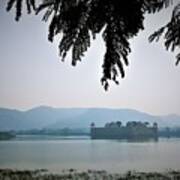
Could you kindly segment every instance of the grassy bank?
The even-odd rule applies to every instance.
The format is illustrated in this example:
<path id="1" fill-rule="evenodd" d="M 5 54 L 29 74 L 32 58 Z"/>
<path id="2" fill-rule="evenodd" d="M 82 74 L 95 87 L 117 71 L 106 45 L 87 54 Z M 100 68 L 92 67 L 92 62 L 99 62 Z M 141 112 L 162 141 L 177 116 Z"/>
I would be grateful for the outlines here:
<path id="1" fill-rule="evenodd" d="M 79 172 L 73 169 L 70 169 L 62 172 L 58 174 L 52 174 L 45 170 L 34 170 L 36 171 L 23 170 L 1 169 L 0 170 L 0 180 L 8 179 L 9 180 L 180 180 L 180 171 L 168 171 L 163 173 L 151 172 L 146 173 L 142 172 L 140 172 L 130 171 L 124 174 L 112 174 L 105 171 L 94 171 L 90 170 L 83 172 Z"/>

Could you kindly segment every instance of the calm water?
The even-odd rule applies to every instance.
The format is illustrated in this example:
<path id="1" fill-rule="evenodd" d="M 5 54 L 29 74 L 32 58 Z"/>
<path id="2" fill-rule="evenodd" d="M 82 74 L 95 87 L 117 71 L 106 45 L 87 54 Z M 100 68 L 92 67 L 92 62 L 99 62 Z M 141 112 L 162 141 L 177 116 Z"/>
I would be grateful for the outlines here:
<path id="1" fill-rule="evenodd" d="M 107 170 L 111 172 L 123 172 L 128 170 L 153 171 L 163 171 L 170 168 L 176 169 L 180 169 L 180 139 L 161 139 L 157 142 L 127 142 L 111 140 L 91 140 L 87 137 L 79 138 L 72 137 L 69 139 L 66 137 L 60 138 L 50 139 L 46 137 L 44 140 L 40 140 L 40 137 L 35 138 L 31 137 L 19 137 L 18 139 L 11 141 L 0 141 L 0 168 L 12 168 L 29 169 L 44 168 L 54 172 L 58 172 L 58 170 L 73 168 L 80 169 L 78 170 L 96 169 L 100 170 L 102 169 Z"/>

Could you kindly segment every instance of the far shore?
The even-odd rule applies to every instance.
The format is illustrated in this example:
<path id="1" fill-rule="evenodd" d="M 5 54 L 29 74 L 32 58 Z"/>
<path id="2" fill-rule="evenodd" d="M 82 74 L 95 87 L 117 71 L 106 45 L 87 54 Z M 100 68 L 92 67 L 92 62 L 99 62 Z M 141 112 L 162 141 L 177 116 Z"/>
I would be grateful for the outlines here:
<path id="1" fill-rule="evenodd" d="M 17 180 L 24 180 L 22 179 L 31 180 L 81 180 L 179 180 L 180 178 L 180 170 L 178 171 L 172 170 L 168 170 L 165 172 L 147 172 L 129 171 L 123 174 L 121 173 L 109 173 L 106 171 L 101 171 L 89 170 L 81 172 L 78 171 L 74 169 L 70 169 L 62 171 L 59 172 L 61 173 L 51 173 L 48 171 L 44 169 L 34 170 L 26 170 L 6 169 L 0 169 L 0 180 L 6 179 Z"/>

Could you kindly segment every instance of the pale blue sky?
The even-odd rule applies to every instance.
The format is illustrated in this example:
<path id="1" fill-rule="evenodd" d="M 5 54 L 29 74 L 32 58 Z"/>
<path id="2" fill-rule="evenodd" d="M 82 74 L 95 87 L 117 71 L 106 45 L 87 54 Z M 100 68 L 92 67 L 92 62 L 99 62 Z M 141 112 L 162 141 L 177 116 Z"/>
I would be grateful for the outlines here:
<path id="1" fill-rule="evenodd" d="M 145 23 L 145 31 L 141 32 L 138 37 L 132 40 L 132 52 L 129 57 L 130 65 L 126 70 L 126 78 L 120 81 L 120 85 L 117 86 L 112 83 L 108 92 L 105 92 L 100 82 L 102 71 L 101 67 L 105 48 L 101 37 L 99 36 L 87 53 L 82 62 L 78 64 L 75 68 L 71 66 L 71 61 L 68 57 L 65 63 L 60 62 L 58 55 L 58 51 L 56 42 L 52 44 L 47 41 L 47 25 L 41 21 L 40 17 L 32 16 L 24 16 L 19 23 L 14 21 L 14 14 L 5 12 L 5 8 L 3 3 L 1 3 L 0 10 L 0 107 L 4 107 L 22 109 L 27 109 L 41 105 L 46 105 L 56 107 L 99 107 L 122 108 L 131 108 L 154 114 L 162 114 L 175 113 L 180 114 L 180 67 L 175 67 L 175 54 L 165 51 L 161 43 L 148 44 L 148 36 L 155 30 L 169 20 L 171 9 L 164 11 L 155 15 L 147 16 Z"/>

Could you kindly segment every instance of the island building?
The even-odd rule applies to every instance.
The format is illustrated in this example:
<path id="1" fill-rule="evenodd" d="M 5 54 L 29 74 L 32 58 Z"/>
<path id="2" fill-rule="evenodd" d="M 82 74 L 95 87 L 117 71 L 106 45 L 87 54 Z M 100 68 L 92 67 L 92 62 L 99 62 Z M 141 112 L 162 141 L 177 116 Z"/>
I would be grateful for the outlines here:
<path id="1" fill-rule="evenodd" d="M 135 121 L 127 122 L 126 126 L 122 126 L 122 123 L 119 121 L 115 122 L 106 123 L 104 127 L 97 127 L 96 128 L 95 123 L 91 123 L 91 129 L 90 133 L 91 135 L 91 139 L 145 139 L 152 138 L 157 139 L 158 137 L 158 125 L 156 122 L 152 124 L 152 126 L 147 122 L 137 122 Z"/>

